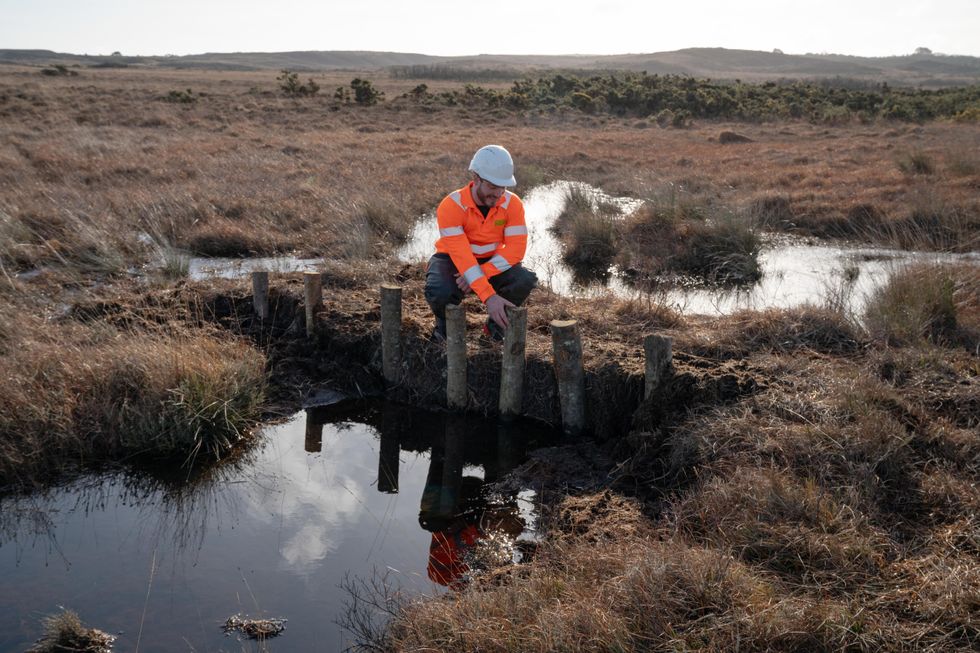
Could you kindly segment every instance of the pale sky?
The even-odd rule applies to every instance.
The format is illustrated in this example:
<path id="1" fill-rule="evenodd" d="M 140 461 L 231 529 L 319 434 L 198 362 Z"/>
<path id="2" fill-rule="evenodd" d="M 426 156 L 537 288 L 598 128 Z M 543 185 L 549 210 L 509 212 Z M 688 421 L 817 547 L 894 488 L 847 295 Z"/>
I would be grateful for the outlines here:
<path id="1" fill-rule="evenodd" d="M 975 0 L 825 0 L 794 3 L 790 0 L 585 0 L 577 4 L 568 0 L 481 0 L 477 2 L 374 0 L 319 1 L 287 0 L 0 0 L 0 49 L 45 49 L 75 54 L 176 55 L 212 52 L 273 52 L 307 50 L 362 50 L 408 52 L 436 55 L 513 54 L 604 54 L 647 53 L 691 47 L 720 47 L 767 51 L 778 48 L 788 54 L 827 53 L 873 56 L 909 54 L 921 46 L 938 53 L 980 56 L 980 3 Z"/>

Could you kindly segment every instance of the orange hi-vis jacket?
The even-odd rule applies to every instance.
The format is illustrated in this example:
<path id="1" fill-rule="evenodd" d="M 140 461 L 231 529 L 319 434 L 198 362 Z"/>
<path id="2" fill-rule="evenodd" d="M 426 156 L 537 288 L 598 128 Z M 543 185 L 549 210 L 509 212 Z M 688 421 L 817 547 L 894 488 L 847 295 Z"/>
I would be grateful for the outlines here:
<path id="1" fill-rule="evenodd" d="M 483 303 L 495 293 L 488 279 L 507 270 L 523 260 L 527 244 L 527 232 L 523 204 L 518 196 L 508 191 L 504 192 L 485 218 L 476 205 L 471 193 L 472 183 L 448 195 L 438 206 L 437 216 L 440 238 L 435 242 L 436 252 L 448 254 L 454 264 Z M 477 258 L 488 259 L 483 264 L 478 263 Z"/>

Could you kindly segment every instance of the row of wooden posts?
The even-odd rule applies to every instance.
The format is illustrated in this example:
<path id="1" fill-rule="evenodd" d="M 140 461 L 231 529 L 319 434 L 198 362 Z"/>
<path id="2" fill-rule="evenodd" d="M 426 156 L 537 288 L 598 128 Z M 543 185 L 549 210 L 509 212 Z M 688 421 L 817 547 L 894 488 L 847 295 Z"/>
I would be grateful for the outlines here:
<path id="1" fill-rule="evenodd" d="M 580 433 L 586 429 L 585 373 L 582 358 L 582 344 L 575 320 L 554 320 L 550 323 L 553 349 L 553 361 L 557 383 L 563 430 L 567 433 Z M 527 323 L 526 307 L 507 307 L 509 324 L 505 331 L 502 350 L 499 413 L 505 421 L 520 416 L 522 407 Z M 446 307 L 447 404 L 453 411 L 465 411 L 468 403 L 466 328 L 465 308 L 461 305 Z M 402 287 L 389 284 L 381 284 L 380 293 L 383 374 L 387 383 L 393 385 L 402 381 Z M 660 383 L 672 363 L 672 339 L 652 334 L 644 337 L 645 369 L 644 398 L 648 398 Z M 313 333 L 315 315 L 322 303 L 322 286 L 320 272 L 305 272 L 304 277 L 304 302 L 307 334 Z M 253 302 L 256 314 L 263 320 L 269 317 L 268 289 L 269 283 L 268 271 L 252 272 Z"/>

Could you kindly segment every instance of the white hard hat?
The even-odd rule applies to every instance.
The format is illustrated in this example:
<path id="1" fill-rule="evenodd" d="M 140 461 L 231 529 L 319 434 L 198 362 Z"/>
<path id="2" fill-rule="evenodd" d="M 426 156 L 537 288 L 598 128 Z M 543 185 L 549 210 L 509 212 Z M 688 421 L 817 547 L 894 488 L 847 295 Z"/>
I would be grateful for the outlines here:
<path id="1" fill-rule="evenodd" d="M 514 164 L 511 156 L 506 149 L 498 145 L 488 145 L 479 149 L 472 158 L 469 169 L 483 179 L 495 185 L 505 187 L 517 185 L 514 175 Z"/>

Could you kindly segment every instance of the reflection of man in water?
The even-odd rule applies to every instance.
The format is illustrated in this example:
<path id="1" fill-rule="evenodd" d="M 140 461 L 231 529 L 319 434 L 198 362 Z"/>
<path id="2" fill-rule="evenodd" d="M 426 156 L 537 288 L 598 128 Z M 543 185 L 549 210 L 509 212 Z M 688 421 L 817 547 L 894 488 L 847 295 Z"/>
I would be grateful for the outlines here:
<path id="1" fill-rule="evenodd" d="M 456 444 L 449 437 L 445 449 L 437 445 L 433 446 L 429 468 L 420 506 L 419 521 L 421 526 L 432 533 L 429 552 L 428 575 L 433 582 L 459 590 L 466 584 L 466 575 L 473 565 L 480 567 L 480 562 L 471 555 L 481 540 L 502 533 L 512 540 L 522 533 L 524 524 L 518 513 L 517 504 L 512 501 L 501 505 L 489 506 L 483 492 L 484 481 L 476 477 L 462 475 L 462 458 Z"/>

